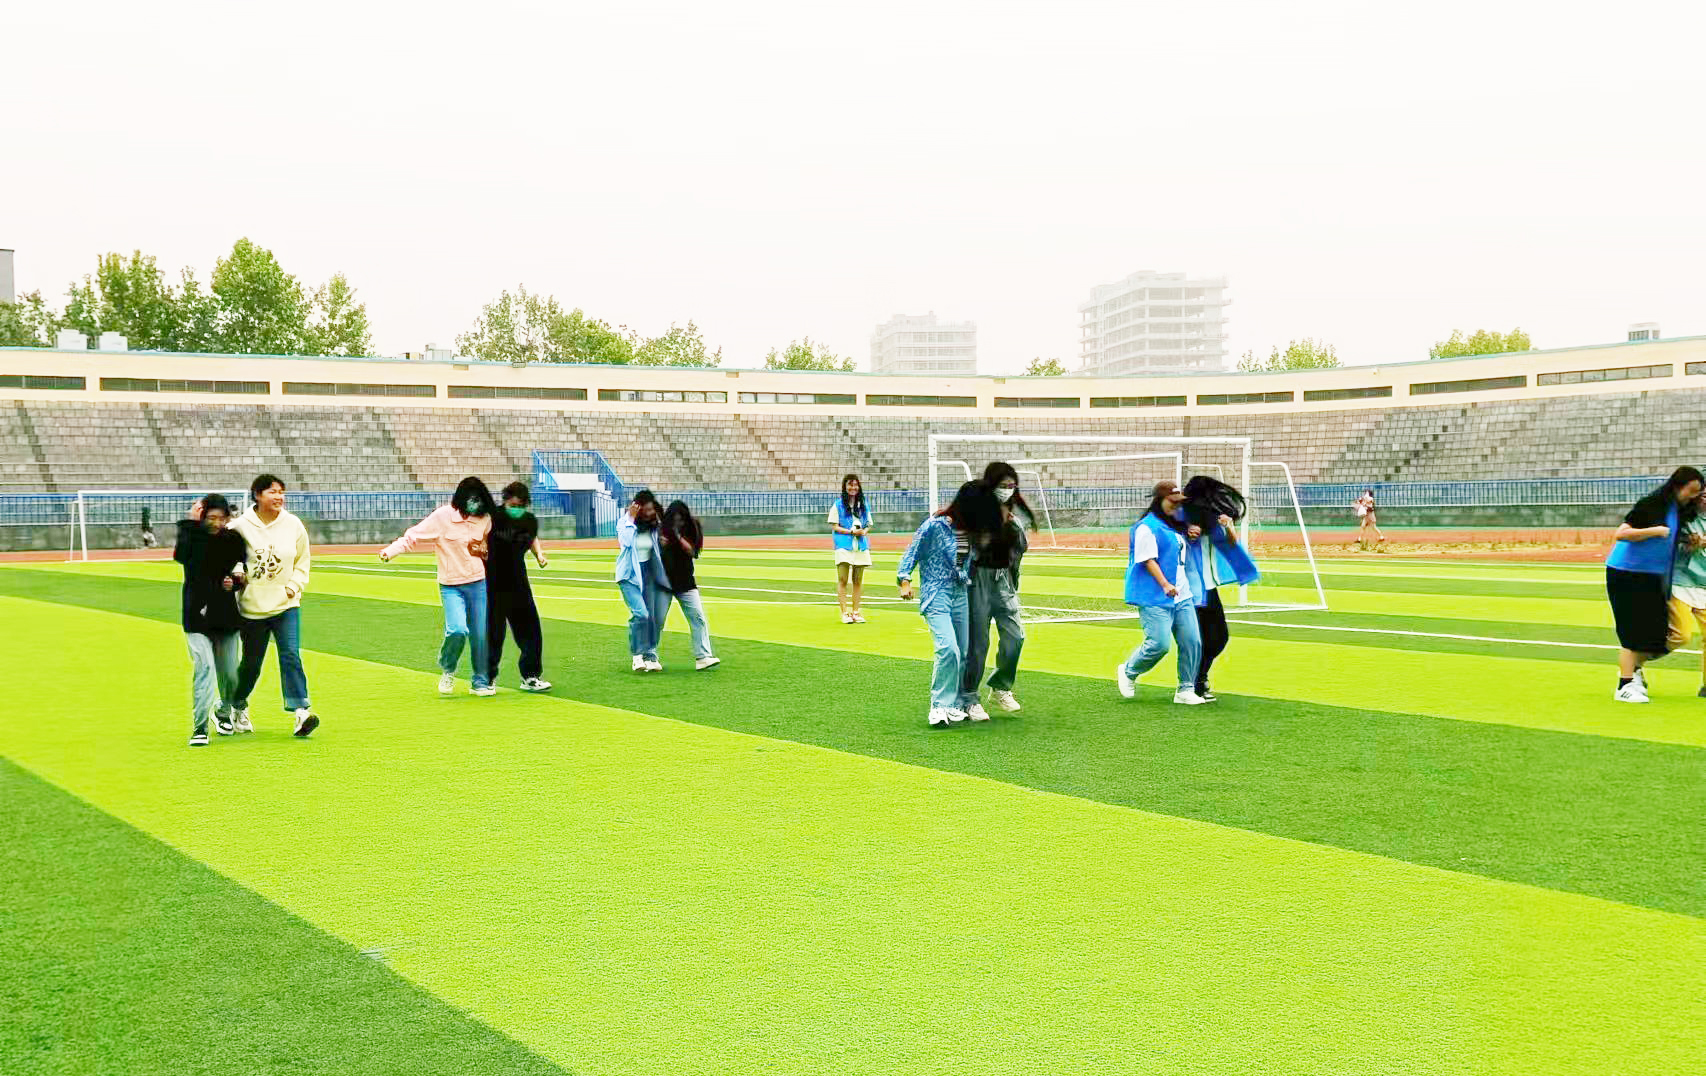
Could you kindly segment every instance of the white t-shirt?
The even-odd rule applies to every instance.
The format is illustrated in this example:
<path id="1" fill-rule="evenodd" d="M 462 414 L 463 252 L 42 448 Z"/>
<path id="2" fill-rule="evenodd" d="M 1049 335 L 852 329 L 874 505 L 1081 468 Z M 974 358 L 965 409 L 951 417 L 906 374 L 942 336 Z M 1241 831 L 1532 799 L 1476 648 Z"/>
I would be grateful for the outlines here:
<path id="1" fill-rule="evenodd" d="M 1157 540 L 1153 531 L 1148 526 L 1139 526 L 1133 542 L 1132 563 L 1140 566 L 1146 561 L 1158 559 L 1159 553 Z M 1179 558 L 1175 579 L 1177 590 L 1175 597 L 1175 604 L 1181 604 L 1193 600 L 1185 568 L 1186 545 L 1181 535 L 1179 543 Z"/>
<path id="2" fill-rule="evenodd" d="M 653 551 L 654 539 L 652 530 L 637 530 L 632 543 L 632 548 L 634 559 L 637 563 L 644 563 L 650 560 Z"/>

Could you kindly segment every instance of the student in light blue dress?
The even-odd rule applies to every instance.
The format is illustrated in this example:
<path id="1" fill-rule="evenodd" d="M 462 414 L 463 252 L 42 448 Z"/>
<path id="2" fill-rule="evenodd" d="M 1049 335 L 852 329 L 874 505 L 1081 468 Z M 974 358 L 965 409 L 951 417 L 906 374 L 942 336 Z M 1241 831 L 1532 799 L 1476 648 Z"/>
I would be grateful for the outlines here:
<path id="1" fill-rule="evenodd" d="M 649 490 L 640 490 L 618 519 L 616 527 L 619 550 L 615 578 L 629 614 L 629 642 L 633 672 L 659 672 L 664 669 L 658 657 L 657 646 L 669 600 L 657 540 L 660 512 L 657 500 Z"/>
<path id="2" fill-rule="evenodd" d="M 930 727 L 944 727 L 967 722 L 968 712 L 960 706 L 970 624 L 968 601 L 969 574 L 980 551 L 999 535 L 1003 524 L 1000 504 L 991 490 L 977 481 L 962 484 L 952 503 L 922 523 L 902 558 L 896 575 L 901 599 L 913 597 L 912 573 L 916 567 L 920 576 L 919 607 L 934 641 L 934 664 L 927 721 Z"/>

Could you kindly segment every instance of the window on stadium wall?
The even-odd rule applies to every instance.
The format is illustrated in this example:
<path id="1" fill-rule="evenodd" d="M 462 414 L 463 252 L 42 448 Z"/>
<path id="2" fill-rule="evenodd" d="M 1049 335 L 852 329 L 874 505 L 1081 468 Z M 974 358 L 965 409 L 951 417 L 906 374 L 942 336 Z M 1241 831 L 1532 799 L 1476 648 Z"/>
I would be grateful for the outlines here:
<path id="1" fill-rule="evenodd" d="M 1536 384 L 1541 387 L 1559 385 L 1624 381 L 1667 377 L 1674 376 L 1674 367 L 1669 364 L 1538 374 Z M 1695 372 L 1692 367 L 1704 364 L 1690 364 L 1690 373 Z"/>
<path id="2" fill-rule="evenodd" d="M 283 382 L 283 394 L 298 395 L 391 397 L 437 397 L 437 390 L 435 385 Z"/>
<path id="3" fill-rule="evenodd" d="M 1326 402 L 1359 399 L 1392 397 L 1393 389 L 1389 386 L 1375 386 L 1377 387 L 1321 390 L 1304 390 L 1304 402 Z"/>
<path id="4" fill-rule="evenodd" d="M 1199 406 L 1262 404 L 1293 402 L 1295 395 L 1293 391 L 1278 392 L 1240 393 L 1198 395 L 1197 402 Z"/>
<path id="5" fill-rule="evenodd" d="M 1527 387 L 1527 375 L 1512 376 L 1426 383 L 1415 383 L 1410 386 L 1410 395 L 1416 395 L 1473 392 Z"/>
<path id="6" fill-rule="evenodd" d="M 865 399 L 868 406 L 947 407 L 976 407 L 976 396 L 940 396 L 890 395 L 868 394 Z"/>
<path id="7" fill-rule="evenodd" d="M 1188 400 L 1184 395 L 1174 396 L 1108 397 L 1091 397 L 1089 407 L 1096 408 L 1162 407 L 1185 406 Z"/>
<path id="8" fill-rule="evenodd" d="M 726 403 L 728 398 L 727 391 L 632 390 L 610 389 L 599 389 L 598 400 L 606 402 L 704 403 Z"/>
<path id="9" fill-rule="evenodd" d="M 1079 408 L 1082 404 L 1081 399 L 1076 397 L 996 397 L 994 403 L 996 408 Z"/>
<path id="10" fill-rule="evenodd" d="M 100 391 L 268 395 L 271 391 L 271 383 L 263 381 L 224 381 L 185 379 L 160 379 L 109 377 L 101 377 L 99 383 Z"/>
<path id="11" fill-rule="evenodd" d="M 1706 362 L 1694 362 L 1686 364 L 1685 371 L 1687 375 L 1699 375 L 1706 374 Z"/>
<path id="12" fill-rule="evenodd" d="M 81 376 L 12 374 L 0 376 L 0 388 L 14 388 L 56 390 L 82 390 L 86 388 L 86 378 Z"/>
<path id="13" fill-rule="evenodd" d="M 739 392 L 737 401 L 744 404 L 795 404 L 818 405 L 840 405 L 849 406 L 856 405 L 858 398 L 853 394 L 797 393 Z"/>
<path id="14" fill-rule="evenodd" d="M 449 398 L 488 399 L 524 399 L 584 401 L 589 397 L 585 388 L 568 388 L 525 386 L 487 386 L 449 385 L 447 389 Z"/>

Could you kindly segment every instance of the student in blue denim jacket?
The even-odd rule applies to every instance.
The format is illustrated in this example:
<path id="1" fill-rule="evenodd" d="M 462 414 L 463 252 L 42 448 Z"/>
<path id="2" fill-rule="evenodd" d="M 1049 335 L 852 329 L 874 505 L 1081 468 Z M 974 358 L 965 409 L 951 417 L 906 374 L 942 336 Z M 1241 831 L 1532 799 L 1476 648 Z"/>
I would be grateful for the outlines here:
<path id="1" fill-rule="evenodd" d="M 936 728 L 967 721 L 967 712 L 959 706 L 970 624 L 967 591 L 970 570 L 980 552 L 999 534 L 1002 524 L 1000 505 L 992 491 L 976 481 L 962 484 L 951 504 L 922 523 L 900 562 L 897 578 L 902 599 L 913 597 L 912 576 L 915 565 L 920 574 L 920 610 L 936 643 L 928 724 Z"/>

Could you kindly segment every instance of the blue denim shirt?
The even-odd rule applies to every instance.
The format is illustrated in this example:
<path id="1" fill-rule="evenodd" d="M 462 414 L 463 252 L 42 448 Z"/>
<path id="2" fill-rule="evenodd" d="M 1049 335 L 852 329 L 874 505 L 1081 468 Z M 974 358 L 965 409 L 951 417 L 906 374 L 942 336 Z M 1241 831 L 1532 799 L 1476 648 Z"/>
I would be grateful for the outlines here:
<path id="1" fill-rule="evenodd" d="M 639 528 L 627 512 L 623 511 L 619 514 L 616 524 L 616 533 L 619 545 L 619 552 L 615 572 L 615 582 L 627 582 L 637 586 L 643 586 L 642 569 L 634 554 L 633 545 Z M 655 559 L 658 555 L 655 544 L 651 553 Z M 654 528 L 651 532 L 655 536 L 657 532 Z"/>
<path id="2" fill-rule="evenodd" d="M 915 564 L 920 571 L 919 596 L 921 604 L 926 603 L 948 586 L 968 586 L 970 569 L 975 559 L 975 550 L 969 553 L 964 565 L 958 564 L 957 541 L 952 524 L 943 516 L 931 516 L 919 527 L 900 562 L 897 574 L 897 582 L 910 580 Z"/>

